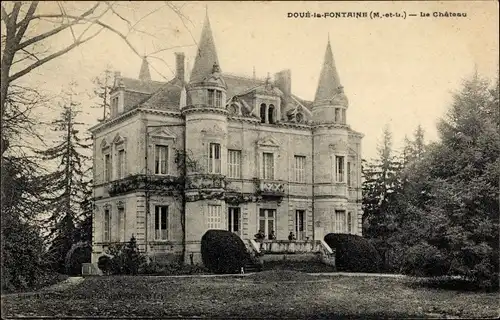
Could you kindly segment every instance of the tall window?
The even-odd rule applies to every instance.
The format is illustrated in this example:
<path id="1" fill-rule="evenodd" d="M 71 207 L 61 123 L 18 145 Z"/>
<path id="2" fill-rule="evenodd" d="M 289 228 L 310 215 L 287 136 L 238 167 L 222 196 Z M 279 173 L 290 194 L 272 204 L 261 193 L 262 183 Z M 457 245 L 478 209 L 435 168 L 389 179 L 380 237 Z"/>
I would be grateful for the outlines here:
<path id="1" fill-rule="evenodd" d="M 268 153 L 264 152 L 263 155 L 263 179 L 273 180 L 274 178 L 274 157 L 273 153 Z"/>
<path id="2" fill-rule="evenodd" d="M 259 230 L 262 230 L 266 236 L 270 234 L 273 231 L 277 232 L 276 231 L 275 219 L 276 215 L 276 210 L 272 209 L 260 209 L 259 220 Z"/>
<path id="3" fill-rule="evenodd" d="M 346 109 L 342 109 L 342 124 L 346 124 Z"/>
<path id="4" fill-rule="evenodd" d="M 336 182 L 344 182 L 344 176 L 345 172 L 344 165 L 344 156 L 336 156 L 335 159 L 335 168 Z"/>
<path id="5" fill-rule="evenodd" d="M 274 105 L 270 104 L 272 105 L 269 105 L 268 112 L 268 123 L 273 124 L 275 122 L 274 115 Z"/>
<path id="6" fill-rule="evenodd" d="M 214 107 L 221 107 L 222 105 L 222 92 L 218 90 L 210 89 L 208 89 L 208 105 Z"/>
<path id="7" fill-rule="evenodd" d="M 208 205 L 208 217 L 207 215 L 208 223 L 208 229 L 221 229 L 222 215 L 222 207 L 219 205 Z"/>
<path id="8" fill-rule="evenodd" d="M 352 220 L 352 216 L 351 212 L 348 212 L 347 215 L 347 231 L 348 233 L 352 233 L 352 227 L 353 225 Z"/>
<path id="9" fill-rule="evenodd" d="M 103 235 L 103 240 L 104 242 L 108 242 L 110 241 L 111 227 L 111 218 L 110 211 L 109 209 L 105 209 L 104 212 L 104 216 Z"/>
<path id="10" fill-rule="evenodd" d="M 168 206 L 155 206 L 155 240 L 167 240 L 168 238 Z"/>
<path id="11" fill-rule="evenodd" d="M 298 182 L 305 182 L 305 165 L 306 157 L 304 156 L 295 156 L 295 181 Z"/>
<path id="12" fill-rule="evenodd" d="M 345 231 L 345 221 L 346 217 L 345 212 L 344 210 L 336 210 L 335 213 L 335 232 L 338 233 L 344 233 Z"/>
<path id="13" fill-rule="evenodd" d="M 112 115 L 116 115 L 118 112 L 118 97 L 114 97 L 111 102 L 111 111 Z"/>
<path id="14" fill-rule="evenodd" d="M 347 182 L 348 186 L 351 186 L 351 162 L 347 162 Z"/>
<path id="15" fill-rule="evenodd" d="M 214 143 L 210 143 L 209 148 L 209 173 L 220 174 L 221 172 L 221 155 L 220 144 Z"/>
<path id="16" fill-rule="evenodd" d="M 118 217 L 118 240 L 121 241 L 125 241 L 125 211 L 123 207 L 119 207 L 118 210 L 117 219 Z"/>
<path id="17" fill-rule="evenodd" d="M 228 209 L 228 230 L 235 233 L 240 233 L 240 208 L 236 207 L 231 207 L 229 208 Z"/>
<path id="18" fill-rule="evenodd" d="M 335 108 L 335 123 L 339 123 L 340 121 L 340 108 Z"/>
<path id="19" fill-rule="evenodd" d="M 296 210 L 295 225 L 295 233 L 297 237 L 297 240 L 303 240 L 306 238 L 305 219 L 305 211 L 303 210 Z"/>
<path id="20" fill-rule="evenodd" d="M 217 107 L 221 107 L 222 105 L 222 92 L 217 90 L 216 92 L 215 90 L 215 106 Z"/>
<path id="21" fill-rule="evenodd" d="M 168 146 L 160 145 L 156 145 L 155 148 L 155 174 L 168 174 Z"/>
<path id="22" fill-rule="evenodd" d="M 117 174 L 117 178 L 120 179 L 124 177 L 125 175 L 125 149 L 124 151 L 123 149 L 118 151 L 118 159 L 117 170 L 118 170 Z"/>
<path id="23" fill-rule="evenodd" d="M 105 181 L 107 182 L 111 181 L 112 168 L 111 161 L 111 155 L 109 154 L 105 154 L 104 157 L 104 173 Z"/>
<path id="24" fill-rule="evenodd" d="M 260 113 L 261 123 L 266 123 L 266 108 L 267 110 L 266 104 L 261 104 L 260 109 Z"/>
<path id="25" fill-rule="evenodd" d="M 241 151 L 239 150 L 228 150 L 228 177 L 231 178 L 241 178 Z"/>

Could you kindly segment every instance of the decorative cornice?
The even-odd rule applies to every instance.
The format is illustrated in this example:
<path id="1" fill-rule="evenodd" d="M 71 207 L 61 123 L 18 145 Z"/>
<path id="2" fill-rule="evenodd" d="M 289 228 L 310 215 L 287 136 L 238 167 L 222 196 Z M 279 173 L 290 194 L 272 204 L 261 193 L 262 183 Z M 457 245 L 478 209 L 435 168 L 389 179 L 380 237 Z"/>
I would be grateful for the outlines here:
<path id="1" fill-rule="evenodd" d="M 123 121 L 132 117 L 136 114 L 141 113 L 151 114 L 164 115 L 177 118 L 182 118 L 182 114 L 178 111 L 166 110 L 144 108 L 138 107 L 140 108 L 135 108 L 128 111 L 122 114 L 103 123 L 98 124 L 92 127 L 88 130 L 93 134 L 100 132 L 105 129 L 115 125 Z"/>
<path id="2" fill-rule="evenodd" d="M 129 118 L 130 118 L 137 113 L 139 113 L 140 109 L 133 109 L 129 111 L 107 121 L 103 123 L 100 123 L 88 129 L 92 134 L 94 134 L 112 126 Z"/>
<path id="3" fill-rule="evenodd" d="M 190 105 L 192 106 L 187 106 L 181 110 L 182 115 L 197 113 L 213 113 L 227 115 L 228 113 L 227 109 L 222 108 L 208 107 L 204 105 Z"/>

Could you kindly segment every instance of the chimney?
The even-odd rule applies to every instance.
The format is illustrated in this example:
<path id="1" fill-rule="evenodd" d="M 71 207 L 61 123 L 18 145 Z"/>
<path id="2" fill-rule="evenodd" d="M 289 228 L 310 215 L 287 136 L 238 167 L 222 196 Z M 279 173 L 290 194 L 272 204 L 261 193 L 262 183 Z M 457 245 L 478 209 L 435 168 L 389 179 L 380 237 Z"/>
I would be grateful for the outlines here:
<path id="1" fill-rule="evenodd" d="M 185 80 L 185 54 L 182 52 L 177 52 L 176 54 L 175 52 L 176 62 L 176 77 L 180 80 L 184 82 Z"/>
<path id="2" fill-rule="evenodd" d="M 287 99 L 291 96 L 291 71 L 290 69 L 286 69 L 279 72 L 275 74 L 275 86 L 279 88 L 284 94 Z"/>

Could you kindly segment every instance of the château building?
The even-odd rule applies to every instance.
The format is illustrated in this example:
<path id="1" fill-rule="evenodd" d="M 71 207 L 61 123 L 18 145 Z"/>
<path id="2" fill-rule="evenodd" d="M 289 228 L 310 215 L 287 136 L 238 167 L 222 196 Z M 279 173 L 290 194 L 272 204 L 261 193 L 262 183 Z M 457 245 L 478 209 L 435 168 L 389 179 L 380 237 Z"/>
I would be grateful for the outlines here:
<path id="1" fill-rule="evenodd" d="M 200 239 L 208 229 L 226 229 L 238 234 L 243 240 L 252 239 L 260 229 L 267 235 L 274 231 L 278 240 L 287 240 L 291 231 L 300 240 L 316 240 L 331 232 L 361 234 L 361 134 L 351 129 L 347 122 L 348 100 L 345 96 L 335 64 L 330 43 L 326 44 L 326 50 L 314 101 L 305 101 L 292 93 L 290 69 L 275 73 L 274 80 L 235 76 L 221 71 L 224 64 L 219 62 L 208 16 L 203 28 L 190 78 L 186 80 L 184 54 L 176 52 L 176 75 L 168 82 L 152 81 L 147 60 L 143 60 L 138 79 L 125 78 L 116 73 L 111 96 L 111 117 L 91 128 L 94 144 L 93 156 L 95 209 L 93 218 L 92 263 L 96 262 L 110 244 L 127 241 L 134 235 L 141 250 L 149 255 L 169 259 L 183 256 L 186 261 L 200 261 Z"/>

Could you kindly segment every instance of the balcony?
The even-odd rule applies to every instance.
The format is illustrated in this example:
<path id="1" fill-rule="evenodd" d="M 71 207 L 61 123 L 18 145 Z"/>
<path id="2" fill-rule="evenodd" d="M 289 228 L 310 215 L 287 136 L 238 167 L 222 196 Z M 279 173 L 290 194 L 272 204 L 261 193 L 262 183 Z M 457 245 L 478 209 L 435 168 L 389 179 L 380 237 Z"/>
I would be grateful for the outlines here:
<path id="1" fill-rule="evenodd" d="M 213 190 L 216 189 L 226 189 L 226 181 L 224 176 L 216 174 L 195 174 L 187 176 L 186 183 L 186 190 L 207 189 Z"/>
<path id="2" fill-rule="evenodd" d="M 264 197 L 283 197 L 285 194 L 285 182 L 276 180 L 266 180 L 254 179 L 254 182 L 256 186 L 256 189 L 257 193 Z"/>
<path id="3" fill-rule="evenodd" d="M 140 174 L 142 175 L 135 175 L 127 177 L 123 179 L 113 181 L 107 186 L 107 190 L 110 196 L 112 196 L 140 190 L 169 191 L 174 191 L 179 183 L 179 178 L 172 176 L 164 176 L 146 175 Z"/>

